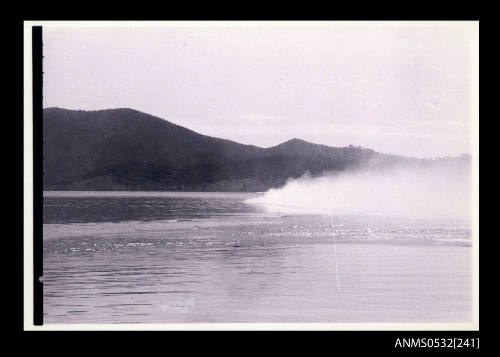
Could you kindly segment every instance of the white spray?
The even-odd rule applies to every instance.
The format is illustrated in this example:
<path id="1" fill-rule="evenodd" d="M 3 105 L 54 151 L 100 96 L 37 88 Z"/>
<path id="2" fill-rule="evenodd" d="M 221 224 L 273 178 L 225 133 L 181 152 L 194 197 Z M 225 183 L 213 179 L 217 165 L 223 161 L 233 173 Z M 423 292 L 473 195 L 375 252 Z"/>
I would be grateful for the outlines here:
<path id="1" fill-rule="evenodd" d="M 364 169 L 314 177 L 307 175 L 295 180 L 291 180 L 282 188 L 270 190 L 261 196 L 246 201 L 249 203 L 261 205 L 269 212 L 279 212 L 289 214 L 321 214 L 348 215 L 368 215 L 415 218 L 450 218 L 470 221 L 471 211 L 471 181 L 470 162 L 456 159 L 450 160 L 435 161 L 428 164 L 403 163 L 382 169 L 375 169 L 369 165 Z"/>

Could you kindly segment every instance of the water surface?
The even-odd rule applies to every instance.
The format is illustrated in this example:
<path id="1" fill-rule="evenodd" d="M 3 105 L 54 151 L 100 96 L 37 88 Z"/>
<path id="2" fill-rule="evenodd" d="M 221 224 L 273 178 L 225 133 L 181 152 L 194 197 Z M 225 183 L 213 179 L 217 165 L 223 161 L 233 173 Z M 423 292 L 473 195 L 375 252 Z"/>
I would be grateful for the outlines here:
<path id="1" fill-rule="evenodd" d="M 44 305 L 45 323 L 218 322 L 470 322 L 472 318 L 471 243 L 470 226 L 461 222 L 409 220 L 391 218 L 369 217 L 268 214 L 263 207 L 243 202 L 256 194 L 237 193 L 108 192 L 44 192 Z"/>

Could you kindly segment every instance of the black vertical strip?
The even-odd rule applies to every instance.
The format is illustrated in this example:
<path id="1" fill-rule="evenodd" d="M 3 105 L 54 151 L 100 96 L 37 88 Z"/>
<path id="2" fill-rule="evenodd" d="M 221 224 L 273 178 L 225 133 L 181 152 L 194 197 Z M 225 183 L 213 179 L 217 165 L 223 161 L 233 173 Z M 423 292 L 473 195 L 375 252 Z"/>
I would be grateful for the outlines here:
<path id="1" fill-rule="evenodd" d="M 35 25 L 32 29 L 32 47 L 33 79 L 33 167 L 34 174 L 33 181 L 33 194 L 34 196 L 33 209 L 34 238 L 33 236 L 34 252 L 34 325 L 43 325 L 43 285 L 39 278 L 43 276 L 43 239 L 42 235 L 43 229 L 42 213 L 43 207 L 43 193 L 42 189 L 43 181 L 43 124 L 42 91 L 43 79 L 42 56 L 42 27 Z"/>
<path id="2" fill-rule="evenodd" d="M 19 268 L 18 269 L 20 275 L 17 280 L 19 285 L 20 297 L 18 300 L 20 315 L 18 331 L 23 330 L 24 318 L 24 258 L 24 239 L 23 241 L 24 234 L 24 173 L 24 87 L 22 84 L 17 87 L 17 102 L 18 110 L 17 123 L 19 132 L 18 143 L 18 147 L 16 151 L 18 167 L 18 178 L 16 182 L 19 192 L 19 201 L 22 204 L 17 205 L 19 211 L 18 216 L 18 233 L 15 240 L 19 248 L 20 259 L 18 259 Z M 25 80 L 24 71 L 24 31 L 23 24 L 20 20 L 17 26 L 17 42 L 18 56 L 15 62 L 17 67 L 17 75 L 23 85 Z"/>

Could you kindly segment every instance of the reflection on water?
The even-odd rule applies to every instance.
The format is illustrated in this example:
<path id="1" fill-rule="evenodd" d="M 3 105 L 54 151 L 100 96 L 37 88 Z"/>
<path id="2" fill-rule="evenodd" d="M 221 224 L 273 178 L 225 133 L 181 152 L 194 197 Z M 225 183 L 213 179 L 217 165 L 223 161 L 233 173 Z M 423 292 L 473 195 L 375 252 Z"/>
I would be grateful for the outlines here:
<path id="1" fill-rule="evenodd" d="M 471 320 L 472 307 L 470 231 L 468 227 L 445 222 L 399 221 L 354 217 L 333 217 L 333 230 L 328 217 L 267 215 L 260 209 L 243 203 L 249 194 L 169 193 L 94 193 L 46 194 L 44 202 L 44 310 L 46 323 L 213 322 L 466 322 Z M 337 263 L 333 253 L 337 248 Z M 340 286 L 337 291 L 337 272 Z"/>
<path id="2" fill-rule="evenodd" d="M 244 204 L 242 199 L 252 197 L 256 194 L 237 194 L 239 199 L 235 201 L 235 193 L 190 193 L 168 192 L 93 192 L 71 191 L 69 192 L 49 192 L 44 195 L 44 206 L 43 215 L 44 223 L 69 223 L 92 222 L 115 222 L 135 220 L 150 221 L 158 220 L 175 219 L 207 218 L 230 213 L 233 214 L 262 211 L 258 207 Z"/>

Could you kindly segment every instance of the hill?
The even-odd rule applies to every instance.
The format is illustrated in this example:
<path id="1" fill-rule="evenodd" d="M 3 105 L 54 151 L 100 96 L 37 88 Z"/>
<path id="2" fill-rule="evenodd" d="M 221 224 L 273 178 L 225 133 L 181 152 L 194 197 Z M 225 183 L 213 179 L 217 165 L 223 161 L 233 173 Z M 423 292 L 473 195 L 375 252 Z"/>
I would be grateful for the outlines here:
<path id="1" fill-rule="evenodd" d="M 283 185 L 289 178 L 297 178 L 308 172 L 314 175 L 333 170 L 338 171 L 361 165 L 371 159 L 376 158 L 381 162 L 399 161 L 396 157 L 376 153 L 372 150 L 353 147 L 338 148 L 314 144 L 298 139 L 294 139 L 267 149 L 203 135 L 160 118 L 130 109 L 116 109 L 93 111 L 79 111 L 48 107 L 44 112 L 43 122 L 44 140 L 44 190 L 169 190 L 204 191 L 262 191 Z"/>

